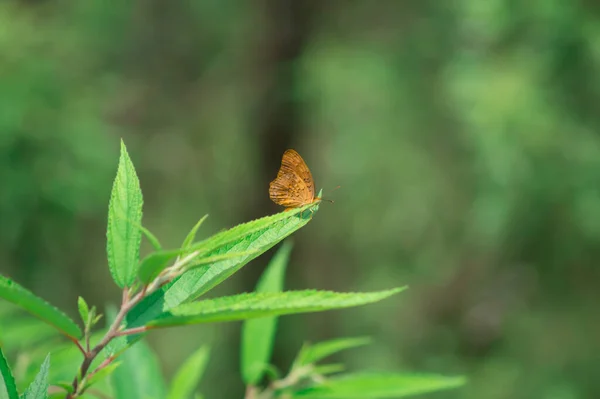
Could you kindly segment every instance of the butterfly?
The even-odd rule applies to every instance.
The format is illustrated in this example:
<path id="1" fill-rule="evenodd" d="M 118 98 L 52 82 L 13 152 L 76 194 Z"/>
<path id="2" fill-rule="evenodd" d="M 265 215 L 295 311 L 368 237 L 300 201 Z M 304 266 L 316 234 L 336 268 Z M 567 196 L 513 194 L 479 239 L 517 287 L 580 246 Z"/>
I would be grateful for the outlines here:
<path id="1" fill-rule="evenodd" d="M 320 202 L 321 198 L 315 196 L 315 190 L 313 177 L 307 165 L 300 155 L 294 149 L 287 149 L 283 155 L 281 165 L 276 178 L 270 182 L 269 189 L 270 199 L 274 202 L 279 205 L 285 206 L 287 210 L 304 206 L 313 203 Z"/>

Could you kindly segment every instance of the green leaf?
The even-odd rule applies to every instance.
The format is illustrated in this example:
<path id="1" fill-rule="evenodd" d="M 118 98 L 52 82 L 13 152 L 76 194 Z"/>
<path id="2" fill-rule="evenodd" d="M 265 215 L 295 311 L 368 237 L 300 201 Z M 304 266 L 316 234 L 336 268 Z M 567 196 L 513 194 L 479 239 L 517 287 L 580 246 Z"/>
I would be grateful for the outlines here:
<path id="1" fill-rule="evenodd" d="M 299 353 L 295 363 L 299 366 L 315 363 L 333 354 L 343 350 L 365 345 L 369 344 L 371 341 L 369 337 L 358 337 L 356 338 L 343 338 L 326 341 L 312 345 L 305 345 Z"/>
<path id="2" fill-rule="evenodd" d="M 86 389 L 112 375 L 119 366 L 120 366 L 121 362 L 120 361 L 116 361 L 103 368 L 94 374 L 90 376 L 85 378 L 85 385 Z"/>
<path id="3" fill-rule="evenodd" d="M 147 284 L 154 280 L 169 264 L 174 259 L 181 254 L 184 250 L 170 250 L 168 251 L 159 251 L 150 254 L 141 261 L 138 271 L 138 277 L 142 283 Z"/>
<path id="4" fill-rule="evenodd" d="M 191 355 L 178 370 L 173 379 L 167 399 L 177 399 L 190 398 L 203 374 L 209 357 L 209 347 L 203 346 Z"/>
<path id="5" fill-rule="evenodd" d="M 116 177 L 113 184 L 109 206 L 107 237 L 107 249 L 109 268 L 115 282 L 122 288 L 130 285 L 134 282 L 137 272 L 142 231 L 139 227 L 141 224 L 143 199 L 138 178 L 123 141 L 121 141 L 121 153 Z"/>
<path id="6" fill-rule="evenodd" d="M 198 230 L 204 222 L 208 216 L 208 213 L 201 218 L 191 230 L 186 237 L 183 242 L 181 246 L 182 249 L 188 249 L 193 243 L 195 239 Z"/>
<path id="7" fill-rule="evenodd" d="M 52 366 L 49 371 L 49 385 L 57 385 L 61 382 L 71 382 L 77 372 L 82 360 L 82 355 L 78 348 L 72 342 L 63 340 L 59 341 L 47 340 L 33 347 L 30 347 L 26 349 L 27 356 L 23 357 L 24 364 L 21 364 L 20 381 L 32 381 L 39 370 L 39 364 L 41 364 L 49 351 L 52 361 Z M 91 343 L 98 343 L 106 331 L 105 329 L 91 335 Z M 92 367 L 92 369 L 104 359 L 99 359 L 99 361 L 95 361 Z"/>
<path id="8" fill-rule="evenodd" d="M 46 399 L 48 396 L 48 377 L 50 362 L 50 355 L 47 355 L 41 367 L 39 372 L 34 380 L 22 396 L 23 399 Z"/>
<path id="9" fill-rule="evenodd" d="M 146 228 L 139 224 L 139 228 L 155 251 L 161 251 L 162 247 L 157 237 Z"/>
<path id="10" fill-rule="evenodd" d="M 277 320 L 276 316 L 244 321 L 242 328 L 241 367 L 243 380 L 246 385 L 256 385 L 264 375 L 265 366 L 269 364 L 272 352 Z M 285 272 L 292 246 L 290 242 L 285 242 L 275 255 L 266 269 L 256 287 L 256 292 L 279 292 L 283 290 Z"/>
<path id="11" fill-rule="evenodd" d="M 96 325 L 102 318 L 104 316 L 101 314 L 96 315 L 94 318 L 93 318 L 91 322 L 92 326 Z M 94 307 L 93 309 L 95 309 Z"/>
<path id="12" fill-rule="evenodd" d="M 62 333 L 70 337 L 77 338 L 81 337 L 81 331 L 77 324 L 59 310 L 46 302 L 15 282 L 3 276 L 0 276 L 0 297 L 20 307 L 35 316 L 56 328 Z"/>
<path id="13" fill-rule="evenodd" d="M 338 373 L 345 370 L 345 366 L 342 364 L 336 363 L 334 364 L 328 364 L 315 366 L 313 370 L 312 369 L 312 374 L 319 375 L 325 375 L 329 374 Z"/>
<path id="14" fill-rule="evenodd" d="M 165 398 L 165 385 L 156 356 L 145 342 L 141 341 L 135 346 L 130 348 L 121 355 L 121 365 L 112 373 L 111 378 L 115 399 L 156 398 Z"/>
<path id="15" fill-rule="evenodd" d="M 146 298 L 129 312 L 126 322 L 127 328 L 143 326 L 165 311 L 194 299 L 230 276 L 250 261 L 271 248 L 282 240 L 308 223 L 312 215 L 318 208 L 318 204 L 312 204 L 305 207 L 283 212 L 240 225 L 216 235 L 198 244 L 203 244 L 205 250 L 209 239 L 213 244 L 213 252 L 207 251 L 203 256 L 207 257 L 216 254 L 224 255 L 230 253 L 252 250 L 256 252 L 251 255 L 238 257 L 195 269 L 184 274 L 171 283 Z M 119 337 L 112 341 L 107 352 L 117 353 L 140 338 L 138 336 Z"/>
<path id="16" fill-rule="evenodd" d="M 29 351 L 34 347 L 38 347 L 42 344 L 53 342 L 58 342 L 61 340 L 56 329 L 52 326 L 47 324 L 43 321 L 23 314 L 22 316 L 16 316 L 12 317 L 7 320 L 0 320 L 2 338 L 1 336 L 0 340 L 5 347 L 15 350 L 20 350 Z M 43 356 L 47 356 L 47 351 L 44 351 Z M 41 363 L 43 357 L 38 361 Z"/>
<path id="17" fill-rule="evenodd" d="M 434 375 L 403 374 L 389 373 L 357 373 L 329 379 L 321 384 L 300 390 L 294 394 L 292 398 L 315 399 L 357 399 L 400 398 L 459 387 L 465 383 L 465 379 L 461 377 L 449 377 Z"/>
<path id="18" fill-rule="evenodd" d="M 156 278 L 169 264 L 172 260 L 187 251 L 183 249 L 178 250 L 164 251 L 152 253 L 143 260 L 138 272 L 139 277 L 142 282 L 147 284 Z M 199 255 L 183 268 L 184 272 L 205 265 L 250 255 L 257 251 L 242 251 L 244 252 L 228 253 L 228 254 L 203 257 Z"/>
<path id="19" fill-rule="evenodd" d="M 72 393 L 74 392 L 73 388 L 72 383 L 68 382 L 59 382 L 52 384 L 61 388 L 64 389 L 65 393 Z M 63 394 L 64 396 L 64 393 Z"/>
<path id="20" fill-rule="evenodd" d="M 194 280 L 192 295 L 188 300 L 195 299 L 216 286 L 232 275 L 250 261 L 266 251 L 295 231 L 307 224 L 312 216 L 318 209 L 318 204 L 311 204 L 304 207 L 263 218 L 237 226 L 217 234 L 190 247 L 191 250 L 199 250 L 202 255 L 207 256 L 221 255 L 232 252 L 251 251 L 256 251 L 254 255 L 249 255 L 245 259 L 225 261 L 199 269 L 187 277 L 186 281 Z M 183 285 L 187 286 L 187 283 L 177 281 L 174 286 Z"/>
<path id="21" fill-rule="evenodd" d="M 78 308 L 81 319 L 86 327 L 88 324 L 89 320 L 89 307 L 85 300 L 80 296 L 79 295 L 77 305 L 78 303 Z"/>
<path id="22" fill-rule="evenodd" d="M 303 291 L 291 291 L 275 293 L 249 293 L 212 299 L 181 305 L 161 315 L 158 319 L 148 323 L 148 327 L 162 327 L 215 322 L 234 321 L 260 317 L 285 315 L 290 314 L 323 311 L 333 309 L 352 307 L 377 302 L 403 290 L 403 287 L 384 291 L 361 293 L 340 293 L 328 291 L 307 290 Z"/>
<path id="23" fill-rule="evenodd" d="M 14 378 L 12 372 L 2 351 L 2 349 L 0 346 L 0 399 L 18 399 L 18 394 Z"/>
<path id="24" fill-rule="evenodd" d="M 206 265 L 211 264 L 225 260 L 229 260 L 237 258 L 244 257 L 257 253 L 259 251 L 253 250 L 255 251 L 246 251 L 230 253 L 205 257 L 199 256 L 197 258 L 190 262 L 190 264 L 185 267 L 184 270 L 187 271 Z"/>

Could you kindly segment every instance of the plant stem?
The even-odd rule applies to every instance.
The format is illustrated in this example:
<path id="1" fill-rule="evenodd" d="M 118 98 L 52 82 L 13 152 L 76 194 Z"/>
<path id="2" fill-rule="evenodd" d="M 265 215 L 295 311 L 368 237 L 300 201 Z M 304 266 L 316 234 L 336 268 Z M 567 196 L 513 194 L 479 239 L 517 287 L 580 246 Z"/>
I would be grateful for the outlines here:
<path id="1" fill-rule="evenodd" d="M 119 331 L 114 335 L 118 336 L 116 337 L 123 336 L 138 334 L 148 331 L 148 328 L 145 326 L 141 326 L 139 327 L 131 328 L 123 330 L 124 331 Z"/>
<path id="2" fill-rule="evenodd" d="M 76 338 L 69 337 L 77 346 L 84 355 L 84 359 L 72 383 L 73 392 L 66 395 L 65 399 L 74 399 L 84 392 L 79 392 L 81 382 L 88 373 L 92 363 L 101 351 L 116 337 L 141 333 L 147 331 L 146 326 L 136 327 L 120 331 L 121 325 L 130 310 L 144 298 L 160 288 L 182 273 L 186 265 L 198 255 L 199 251 L 194 251 L 183 258 L 178 260 L 170 267 L 170 271 L 163 276 L 157 278 L 148 285 L 142 287 L 141 291 L 134 295 L 130 299 L 130 289 L 126 287 L 123 291 L 121 308 L 108 330 L 102 339 L 93 349 L 83 348 Z M 92 373 L 96 373 L 114 360 L 113 355 L 99 365 Z"/>
<path id="3" fill-rule="evenodd" d="M 75 337 L 69 336 L 67 336 L 78 348 L 82 353 L 85 357 L 86 351 L 86 350 Z"/>
<path id="4" fill-rule="evenodd" d="M 80 367 L 78 375 L 74 379 L 72 385 L 73 389 L 73 393 L 66 396 L 66 399 L 75 399 L 79 394 L 78 392 L 80 380 L 86 376 L 92 363 L 100 352 L 107 346 L 110 341 L 116 337 L 122 322 L 127 314 L 143 297 L 141 293 L 136 295 L 130 300 L 128 298 L 128 290 L 126 287 L 123 292 L 123 299 L 121 308 L 102 340 L 90 351 L 85 351 L 84 355 L 84 359 Z M 96 371 L 100 369 L 99 367 Z"/>
<path id="5" fill-rule="evenodd" d="M 291 371 L 286 377 L 278 381 L 274 381 L 270 384 L 270 388 L 274 390 L 278 390 L 290 387 L 297 384 L 301 379 L 308 375 L 313 368 L 313 365 L 305 365 L 307 366 L 300 367 L 296 369 Z"/>
<path id="6" fill-rule="evenodd" d="M 313 365 L 307 365 L 297 368 L 293 367 L 289 374 L 282 379 L 274 381 L 266 388 L 261 391 L 258 387 L 251 385 L 247 386 L 244 399 L 271 399 L 275 397 L 275 392 L 287 388 L 289 388 L 297 384 L 302 379 L 309 375 L 313 369 Z"/>
<path id="7" fill-rule="evenodd" d="M 248 385 L 245 392 L 244 399 L 256 399 L 257 393 L 258 393 L 258 389 L 257 387 L 252 385 Z"/>

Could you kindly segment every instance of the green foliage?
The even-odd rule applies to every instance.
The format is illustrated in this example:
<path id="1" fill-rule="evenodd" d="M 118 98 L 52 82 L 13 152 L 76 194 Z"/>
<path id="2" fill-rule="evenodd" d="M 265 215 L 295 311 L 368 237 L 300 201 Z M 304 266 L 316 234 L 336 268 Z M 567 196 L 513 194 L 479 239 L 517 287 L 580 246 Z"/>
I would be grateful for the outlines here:
<path id="1" fill-rule="evenodd" d="M 333 374 L 341 372 L 345 370 L 346 369 L 344 365 L 342 364 L 327 364 L 323 365 L 315 365 L 313 369 L 313 373 L 316 375 L 321 376 L 325 376 L 329 374 Z"/>
<path id="2" fill-rule="evenodd" d="M 120 358 L 121 364 L 111 375 L 111 380 L 115 399 L 146 398 L 164 398 L 166 393 L 165 384 L 156 355 L 152 351 L 145 342 L 142 341 L 127 350 Z"/>
<path id="3" fill-rule="evenodd" d="M 297 230 L 304 226 L 310 221 L 312 216 L 319 208 L 319 204 L 310 204 L 293 210 L 255 220 L 235 227 L 213 236 L 190 247 L 190 249 L 196 250 L 206 256 L 223 254 L 235 251 L 256 251 L 255 256 L 248 256 L 240 260 L 220 262 L 191 273 L 187 276 L 187 280 L 196 279 L 191 299 L 197 298 L 216 286 L 232 275 L 251 260 L 257 257 Z"/>
<path id="4" fill-rule="evenodd" d="M 249 293 L 217 298 L 180 305 L 161 315 L 155 320 L 147 324 L 150 328 L 215 322 L 234 321 L 255 318 L 309 312 L 314 312 L 358 306 L 377 302 L 402 291 L 404 287 L 390 290 L 366 293 L 339 293 L 328 291 L 307 290 L 301 291 L 290 291 L 278 293 Z"/>
<path id="5" fill-rule="evenodd" d="M 72 337 L 77 338 L 81 336 L 81 331 L 77 325 L 65 314 L 32 293 L 6 277 L 0 276 L 0 297 L 18 306 L 56 328 L 62 333 Z"/>
<path id="6" fill-rule="evenodd" d="M 167 399 L 191 398 L 197 385 L 203 374 L 208 363 L 209 355 L 209 348 L 203 345 L 184 362 L 176 373 L 171 383 Z"/>
<path id="7" fill-rule="evenodd" d="M 184 240 L 181 246 L 182 249 L 187 249 L 192 245 L 195 240 L 197 232 L 208 216 L 208 214 L 206 214 L 198 221 L 190 231 Z"/>
<path id="8" fill-rule="evenodd" d="M 126 323 L 127 327 L 141 327 L 161 314 L 183 303 L 191 301 L 212 288 L 232 275 L 250 261 L 266 251 L 291 234 L 307 224 L 310 220 L 310 214 L 318 209 L 318 205 L 309 205 L 289 212 L 283 212 L 247 223 L 239 225 L 189 247 L 189 251 L 198 251 L 201 257 L 223 256 L 240 253 L 242 251 L 251 251 L 251 254 L 245 255 L 223 260 L 191 270 L 142 300 L 127 316 Z M 118 353 L 136 338 L 121 338 L 113 341 L 109 346 L 109 353 Z"/>
<path id="9" fill-rule="evenodd" d="M 89 320 L 89 316 L 90 312 L 89 307 L 85 300 L 80 296 L 78 299 L 77 306 L 78 304 L 78 309 L 81 319 L 85 326 L 86 325 L 87 325 Z"/>
<path id="10" fill-rule="evenodd" d="M 171 261 L 179 256 L 184 250 L 172 250 L 170 251 L 160 251 L 154 252 L 145 257 L 140 263 L 138 270 L 138 277 L 142 283 L 147 284 L 154 280 L 168 265 Z"/>
<path id="11" fill-rule="evenodd" d="M 18 399 L 18 395 L 15 382 L 10 368 L 0 345 L 0 399 Z"/>
<path id="12" fill-rule="evenodd" d="M 118 368 L 122 363 L 117 361 L 118 362 L 113 362 L 86 378 L 84 382 L 86 389 L 104 380 L 113 375 Z M 69 384 L 65 384 L 64 388 L 69 392 L 72 392 L 71 386 Z"/>
<path id="13" fill-rule="evenodd" d="M 476 0 L 439 1 L 313 2 L 288 24 L 276 1 L 259 8 L 247 2 L 154 2 L 143 8 L 132 2 L 11 0 L 0 2 L 0 193 L 0 272 L 74 317 L 75 304 L 67 302 L 79 295 L 95 303 L 119 301 L 100 267 L 107 262 L 95 231 L 106 222 L 106 204 L 118 150 L 114 137 L 124 136 L 148 198 L 143 218 L 172 249 L 206 208 L 212 213 L 204 235 L 275 208 L 267 207 L 267 182 L 276 172 L 272 151 L 283 142 L 292 143 L 304 154 L 318 183 L 341 186 L 334 206 L 319 214 L 308 231 L 296 237 L 299 269 L 291 271 L 295 290 L 308 280 L 311 287 L 380 289 L 393 281 L 420 287 L 418 295 L 405 295 L 398 310 L 380 306 L 339 313 L 334 319 L 305 328 L 284 328 L 278 342 L 293 342 L 378 328 L 377 342 L 353 362 L 413 368 L 423 364 L 443 370 L 471 370 L 473 382 L 456 397 L 512 399 L 600 397 L 600 383 L 592 371 L 600 369 L 597 306 L 600 229 L 600 118 L 596 108 L 600 97 L 600 24 L 595 2 Z M 40 327 L 40 340 L 33 339 L 34 324 L 10 317 L 10 324 L 0 323 L 2 342 L 16 371 L 29 359 L 23 348 L 37 347 L 51 333 Z M 237 346 L 228 341 L 214 360 L 224 380 L 236 379 Z M 228 294 L 251 290 L 255 282 L 240 278 L 226 280 Z M 187 348 L 181 339 L 164 351 L 179 353 Z M 283 359 L 292 356 L 288 345 L 280 346 Z M 239 387 L 233 387 L 227 396 L 240 396 Z"/>
<path id="14" fill-rule="evenodd" d="M 47 355 L 39 371 L 34 380 L 27 389 L 21 397 L 21 399 L 46 399 L 48 395 L 48 378 L 50 363 L 50 355 Z"/>
<path id="15" fill-rule="evenodd" d="M 140 246 L 142 233 L 138 226 L 141 224 L 143 199 L 138 178 L 123 141 L 121 141 L 121 154 L 117 174 L 113 185 L 109 207 L 107 235 L 107 250 L 109 267 L 113 278 L 119 287 L 128 287 L 133 283 L 137 273 Z"/>
<path id="16" fill-rule="evenodd" d="M 153 252 L 143 259 L 138 270 L 138 276 L 141 282 L 145 284 L 149 283 L 158 277 L 167 267 L 172 260 L 176 258 L 179 259 L 182 254 L 190 255 L 191 257 L 184 266 L 174 271 L 174 273 L 179 274 L 204 265 L 213 264 L 224 260 L 228 260 L 236 258 L 243 257 L 256 253 L 258 251 L 247 251 L 228 253 L 221 255 L 207 256 L 197 255 L 193 253 L 189 254 L 189 250 L 179 249 L 180 250 L 162 251 Z"/>
<path id="17" fill-rule="evenodd" d="M 248 385 L 254 385 L 259 382 L 263 375 L 265 368 L 270 362 L 277 322 L 277 317 L 268 317 L 245 321 L 242 327 L 241 360 L 241 368 L 243 381 Z M 259 293 L 274 292 L 279 292 L 283 290 L 284 284 L 285 269 L 288 262 L 292 246 L 291 242 L 287 241 L 282 246 L 275 255 L 264 272 L 256 287 L 255 292 Z"/>
<path id="18" fill-rule="evenodd" d="M 77 306 L 85 328 L 83 338 L 77 325 L 59 311 L 10 280 L 0 276 L 0 296 L 36 316 L 69 337 L 75 345 L 55 347 L 50 351 L 56 364 L 50 371 L 50 354 L 46 357 L 33 382 L 21 397 L 25 399 L 47 398 L 49 382 L 58 387 L 62 387 L 69 398 L 83 398 L 92 385 L 101 393 L 108 392 L 116 399 L 165 398 L 167 391 L 157 358 L 145 342 L 141 342 L 142 334 L 153 328 L 253 319 L 244 324 L 241 362 L 243 378 L 250 393 L 258 389 L 265 372 L 274 368 L 269 365 L 278 316 L 352 307 L 378 302 L 402 291 L 406 287 L 374 292 L 346 293 L 313 290 L 283 291 L 285 272 L 292 246 L 288 241 L 278 251 L 258 282 L 256 292 L 189 302 L 220 284 L 246 264 L 307 224 L 318 209 L 318 203 L 242 224 L 195 243 L 195 235 L 204 218 L 197 223 L 185 239 L 181 249 L 168 251 L 162 250 L 157 238 L 141 226 L 142 196 L 135 169 L 122 142 L 119 165 L 111 196 L 107 231 L 109 267 L 116 284 L 123 289 L 121 308 L 107 307 L 109 323 L 104 330 L 95 333 L 91 331 L 101 317 L 82 297 L 78 297 Z M 351 391 L 374 397 L 425 392 L 457 385 L 429 376 L 427 380 L 395 375 L 347 375 L 343 378 L 325 380 L 323 376 L 342 371 L 341 365 L 315 365 L 318 360 L 341 350 L 365 344 L 367 340 L 354 338 L 330 341 L 303 348 L 287 377 L 272 382 L 266 390 L 277 397 L 281 394 L 311 397 L 339 397 Z M 198 397 L 194 390 L 205 369 L 208 359 L 208 347 L 201 347 L 182 365 L 171 384 L 168 398 Z M 0 351 L 0 369 L 7 398 L 11 399 L 17 393 L 14 380 L 4 356 Z M 141 233 L 146 234 L 155 250 L 138 263 Z"/>
<path id="19" fill-rule="evenodd" d="M 294 362 L 299 366 L 315 363 L 329 356 L 341 351 L 369 344 L 372 340 L 368 337 L 359 337 L 357 338 L 343 338 L 331 340 L 314 344 L 305 344 L 302 348 Z"/>
<path id="20" fill-rule="evenodd" d="M 15 312 L 4 317 L 0 317 L 0 322 L 2 322 L 2 329 L 0 332 L 0 342 L 13 350 L 18 350 L 33 347 L 45 342 L 57 342 L 58 332 L 54 327 L 41 320 L 32 318 L 27 315 Z"/>
<path id="21" fill-rule="evenodd" d="M 156 236 L 149 230 L 141 225 L 137 226 L 139 227 L 142 233 L 146 238 L 155 251 L 161 251 L 162 249 L 160 242 Z"/>
<path id="22" fill-rule="evenodd" d="M 431 375 L 421 375 L 386 373 L 356 373 L 330 379 L 313 387 L 305 388 L 294 393 L 292 398 L 319 399 L 355 399 L 371 398 L 375 399 L 384 398 L 401 398 L 462 386 L 465 382 L 464 378 L 446 377 Z"/>

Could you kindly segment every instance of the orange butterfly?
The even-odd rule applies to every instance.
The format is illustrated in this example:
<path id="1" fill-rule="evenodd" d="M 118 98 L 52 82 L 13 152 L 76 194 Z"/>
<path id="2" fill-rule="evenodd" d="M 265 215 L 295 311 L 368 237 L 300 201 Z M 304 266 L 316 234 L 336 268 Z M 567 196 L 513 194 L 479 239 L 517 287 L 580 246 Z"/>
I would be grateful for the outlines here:
<path id="1" fill-rule="evenodd" d="M 304 206 L 313 203 L 320 202 L 321 198 L 315 196 L 314 180 L 310 171 L 303 159 L 294 149 L 289 149 L 284 152 L 279 172 L 274 180 L 270 182 L 269 191 L 270 199 L 278 205 L 286 206 L 287 210 Z"/>

